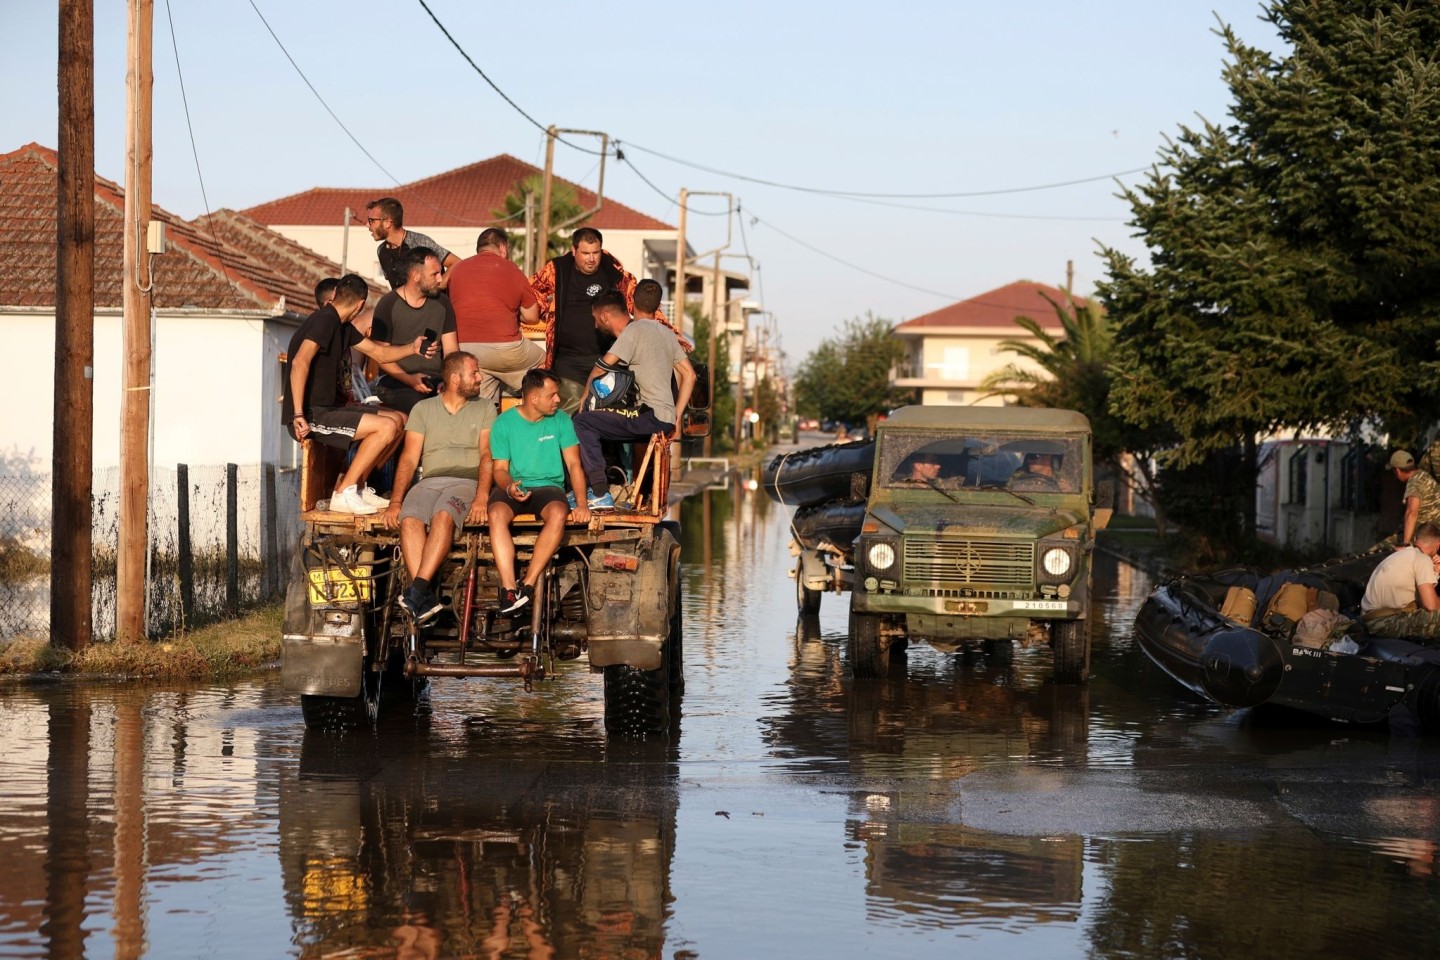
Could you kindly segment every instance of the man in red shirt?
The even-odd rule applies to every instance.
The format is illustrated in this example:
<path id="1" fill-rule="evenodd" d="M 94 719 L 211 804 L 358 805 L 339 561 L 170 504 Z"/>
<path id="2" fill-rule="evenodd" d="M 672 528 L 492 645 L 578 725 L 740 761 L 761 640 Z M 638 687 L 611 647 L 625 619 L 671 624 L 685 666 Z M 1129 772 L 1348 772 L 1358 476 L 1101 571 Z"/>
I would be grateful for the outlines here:
<path id="1" fill-rule="evenodd" d="M 481 394 L 498 402 L 501 381 L 518 393 L 525 372 L 538 365 L 545 355 L 544 345 L 521 336 L 520 323 L 535 324 L 540 316 L 537 297 L 524 273 L 509 259 L 508 240 L 505 231 L 491 227 L 479 234 L 476 255 L 453 266 L 449 272 L 449 295 L 455 314 L 460 349 L 474 355 L 484 376 Z"/>

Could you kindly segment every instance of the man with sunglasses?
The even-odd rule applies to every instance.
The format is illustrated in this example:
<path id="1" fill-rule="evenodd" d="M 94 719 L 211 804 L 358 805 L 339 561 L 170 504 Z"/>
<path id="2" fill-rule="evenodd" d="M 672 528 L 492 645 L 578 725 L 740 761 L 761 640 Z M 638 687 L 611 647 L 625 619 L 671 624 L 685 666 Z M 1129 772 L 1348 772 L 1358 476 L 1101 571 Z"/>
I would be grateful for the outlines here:
<path id="1" fill-rule="evenodd" d="M 430 237 L 403 227 L 403 206 L 397 199 L 386 197 L 367 203 L 367 226 L 373 238 L 378 241 L 377 254 L 381 270 L 393 290 L 402 286 L 406 280 L 403 258 L 406 248 L 423 247 L 434 250 L 444 272 L 459 262 L 459 258 Z"/>

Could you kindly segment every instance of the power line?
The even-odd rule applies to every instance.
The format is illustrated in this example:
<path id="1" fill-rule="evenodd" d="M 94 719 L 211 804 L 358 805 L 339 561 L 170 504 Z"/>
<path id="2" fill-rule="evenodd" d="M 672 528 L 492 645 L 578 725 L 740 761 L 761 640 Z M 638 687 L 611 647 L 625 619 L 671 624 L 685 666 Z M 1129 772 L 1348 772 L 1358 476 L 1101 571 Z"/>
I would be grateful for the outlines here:
<path id="1" fill-rule="evenodd" d="M 670 155 L 626 140 L 628 146 L 668 161 L 720 176 L 798 192 L 855 199 L 957 199 L 1040 191 L 1102 181 L 1143 172 L 1150 168 L 1142 167 L 1096 176 L 1043 184 L 989 190 L 934 193 L 887 193 L 819 188 L 777 181 L 723 170 Z M 425 0 L 416 0 L 454 48 L 491 88 L 528 122 L 548 134 L 548 129 L 524 110 L 491 80 L 442 23 Z M 574 149 L 594 155 L 602 153 L 557 136 L 557 140 Z M 614 143 L 619 157 L 621 140 L 616 139 Z M 935 211 L 940 212 L 963 213 L 965 211 Z M 976 216 L 1001 216 L 977 213 Z"/>
<path id="2" fill-rule="evenodd" d="M 165 6 L 170 32 L 183 108 L 200 190 L 206 213 L 206 223 L 212 238 L 218 247 L 223 246 L 216 230 L 216 225 L 205 186 L 188 104 L 188 98 L 185 86 L 171 8 L 169 0 L 165 0 Z M 230 275 L 222 256 L 217 256 L 216 259 L 227 282 L 234 286 L 234 280 Z"/>
<path id="3" fill-rule="evenodd" d="M 964 299 L 953 294 L 925 288 L 887 276 L 841 258 L 823 249 L 792 235 L 757 216 L 752 211 L 751 215 L 752 223 L 764 225 L 794 243 L 846 267 L 891 284 L 935 296 L 957 301 Z"/>
<path id="4" fill-rule="evenodd" d="M 990 190 L 936 193 L 886 193 L 820 188 L 771 180 L 719 169 L 663 153 L 626 140 L 626 146 L 678 164 L 713 174 L 778 188 L 814 194 L 852 198 L 912 199 L 945 199 L 968 198 L 1041 191 L 1107 180 L 1142 172 L 1150 168 L 1143 167 L 1108 174 L 1051 183 Z"/>
<path id="5" fill-rule="evenodd" d="M 417 0 L 422 7 L 449 42 L 474 70 L 505 102 L 530 123 L 548 135 L 549 129 L 524 110 L 497 85 L 470 56 L 439 19 L 424 0 Z M 598 156 L 604 152 L 592 149 L 557 136 L 557 140 L 579 151 Z"/>

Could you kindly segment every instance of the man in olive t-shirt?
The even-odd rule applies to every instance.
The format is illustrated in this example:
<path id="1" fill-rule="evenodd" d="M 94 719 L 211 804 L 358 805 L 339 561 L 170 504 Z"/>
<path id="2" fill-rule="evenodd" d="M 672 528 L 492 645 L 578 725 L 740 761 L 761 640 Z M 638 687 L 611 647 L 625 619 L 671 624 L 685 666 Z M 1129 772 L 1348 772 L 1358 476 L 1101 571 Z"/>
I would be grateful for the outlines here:
<path id="1" fill-rule="evenodd" d="M 486 399 L 477 399 L 482 378 L 475 357 L 462 351 L 447 355 L 442 367 L 443 387 L 439 395 L 416 403 L 409 418 L 390 503 L 381 520 L 389 528 L 399 527 L 401 551 L 412 582 L 398 602 L 421 625 L 434 617 L 445 607 L 433 590 L 432 581 L 453 545 L 456 529 L 482 521 L 491 484 L 490 429 L 495 420 L 494 406 Z M 423 480 L 411 487 L 417 468 L 423 472 Z"/>

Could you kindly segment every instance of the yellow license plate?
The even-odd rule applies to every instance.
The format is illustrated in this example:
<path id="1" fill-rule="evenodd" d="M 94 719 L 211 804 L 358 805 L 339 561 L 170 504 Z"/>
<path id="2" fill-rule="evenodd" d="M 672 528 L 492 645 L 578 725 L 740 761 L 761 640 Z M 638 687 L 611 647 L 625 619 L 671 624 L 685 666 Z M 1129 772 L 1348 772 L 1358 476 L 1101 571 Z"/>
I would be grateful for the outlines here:
<path id="1" fill-rule="evenodd" d="M 370 598 L 370 568 L 367 564 L 352 568 L 355 574 L 363 579 L 353 579 L 341 568 L 317 568 L 308 570 L 309 582 L 309 600 L 312 605 L 322 605 L 336 603 L 368 602 Z"/>

